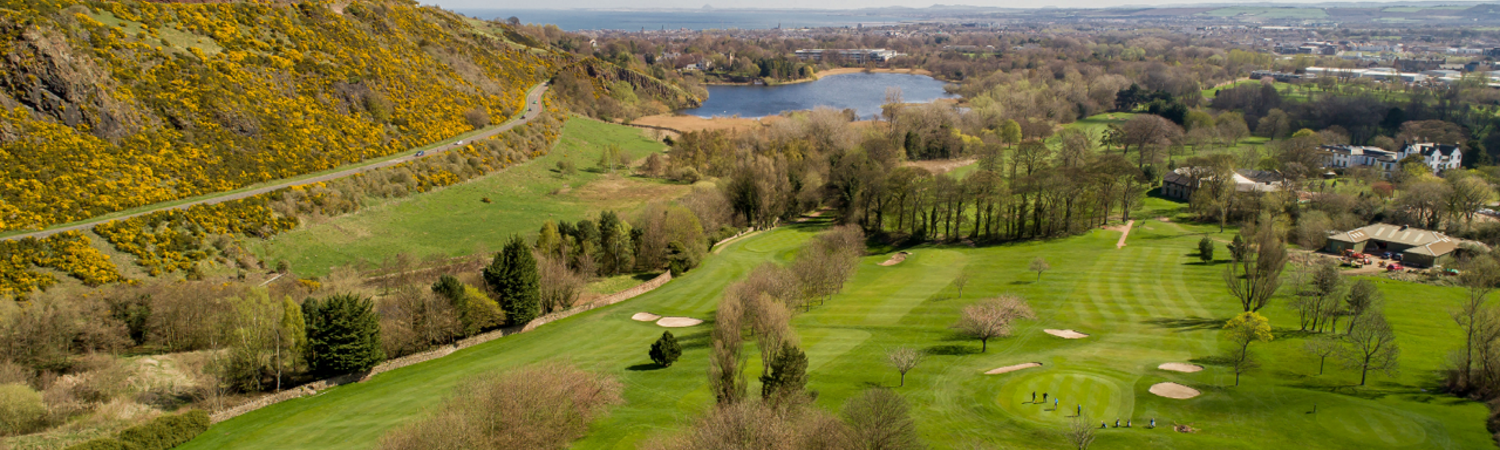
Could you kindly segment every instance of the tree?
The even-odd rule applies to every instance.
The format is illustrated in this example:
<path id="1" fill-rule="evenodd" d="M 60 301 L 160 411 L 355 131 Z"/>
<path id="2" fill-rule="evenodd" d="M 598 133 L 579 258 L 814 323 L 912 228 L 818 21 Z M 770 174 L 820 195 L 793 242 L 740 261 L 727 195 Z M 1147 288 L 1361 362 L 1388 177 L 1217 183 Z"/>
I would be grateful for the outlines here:
<path id="1" fill-rule="evenodd" d="M 1342 349 L 1339 341 L 1334 338 L 1328 337 L 1322 337 L 1318 338 L 1311 338 L 1304 342 L 1303 353 L 1319 358 L 1319 368 L 1318 375 L 1323 375 L 1325 363 L 1328 357 L 1337 355 Z"/>
<path id="2" fill-rule="evenodd" d="M 1039 256 L 1032 260 L 1029 266 L 1029 270 L 1037 273 L 1037 281 L 1040 281 L 1042 275 L 1045 271 L 1050 270 L 1050 264 L 1042 257 Z"/>
<path id="3" fill-rule="evenodd" d="M 745 398 L 746 385 L 741 364 L 743 306 L 736 295 L 723 295 L 715 312 L 709 375 L 709 384 L 719 406 L 726 406 L 737 404 Z"/>
<path id="4" fill-rule="evenodd" d="M 307 345 L 306 324 L 301 305 L 296 302 L 289 296 L 284 296 L 282 302 L 282 317 L 274 335 L 277 351 L 275 355 L 276 379 L 276 391 L 281 390 L 286 371 L 293 371 L 297 366 L 298 356 L 303 353 Z"/>
<path id="5" fill-rule="evenodd" d="M 920 364 L 925 357 L 925 353 L 914 348 L 902 346 L 894 349 L 887 352 L 887 364 L 898 371 L 900 374 L 900 387 L 904 387 L 904 382 L 906 374 Z"/>
<path id="6" fill-rule="evenodd" d="M 953 283 L 957 290 L 957 298 L 961 300 L 962 298 L 963 291 L 970 280 L 970 275 L 968 271 L 964 270 L 957 275 L 953 281 Z"/>
<path id="7" fill-rule="evenodd" d="M 774 355 L 769 371 L 763 374 L 760 378 L 762 385 L 762 398 L 775 403 L 792 400 L 797 396 L 802 394 L 808 379 L 806 371 L 808 363 L 805 353 L 796 346 L 790 342 L 784 342 L 780 349 Z"/>
<path id="8" fill-rule="evenodd" d="M 1339 355 L 1348 368 L 1361 370 L 1360 386 L 1365 385 L 1368 371 L 1373 370 L 1383 371 L 1389 376 L 1395 376 L 1398 366 L 1399 347 L 1395 341 L 1395 335 L 1382 311 L 1371 311 L 1357 319 L 1358 325 L 1352 328 L 1351 332 L 1343 337 L 1344 349 Z"/>
<path id="9" fill-rule="evenodd" d="M 1234 255 L 1224 273 L 1224 279 L 1231 293 L 1240 300 L 1244 312 L 1257 311 L 1269 304 L 1280 284 L 1280 275 L 1288 258 L 1285 244 L 1275 230 L 1269 218 L 1263 217 L 1260 225 L 1253 228 L 1251 238 L 1247 241 L 1236 235 L 1237 243 L 1230 248 Z"/>
<path id="10" fill-rule="evenodd" d="M 961 334 L 981 341 L 982 353 L 987 351 L 987 340 L 1011 335 L 1011 324 L 1018 319 L 1034 319 L 1034 313 L 1024 299 L 1009 294 L 1000 297 L 981 301 L 964 308 L 959 320 L 953 327 Z"/>
<path id="11" fill-rule="evenodd" d="M 1230 352 L 1228 356 L 1235 373 L 1235 387 L 1240 384 L 1240 375 L 1258 366 L 1249 349 L 1250 344 L 1257 342 L 1266 342 L 1273 339 L 1271 327 L 1265 317 L 1253 311 L 1246 311 L 1228 321 L 1225 326 L 1226 339 L 1230 344 Z"/>
<path id="12" fill-rule="evenodd" d="M 379 318 L 375 316 L 371 299 L 353 294 L 339 294 L 322 299 L 309 299 L 302 304 L 308 344 L 305 357 L 313 373 L 323 376 L 362 371 L 372 368 L 386 357 L 381 346 Z"/>
<path id="13" fill-rule="evenodd" d="M 1096 438 L 1098 428 L 1092 425 L 1092 418 L 1086 415 L 1073 416 L 1064 432 L 1065 435 L 1071 445 L 1078 450 L 1087 450 Z"/>
<path id="14" fill-rule="evenodd" d="M 1465 339 L 1460 371 L 1462 382 L 1466 385 L 1472 383 L 1473 377 L 1472 371 L 1475 364 L 1474 353 L 1478 348 L 1488 344 L 1480 339 L 1484 323 L 1483 316 L 1488 297 L 1500 284 L 1500 265 L 1494 258 L 1487 256 L 1473 257 L 1466 261 L 1459 276 L 1459 283 L 1466 289 L 1467 297 L 1458 310 L 1451 313 L 1453 319 L 1464 331 Z"/>
<path id="15" fill-rule="evenodd" d="M 1350 322 L 1346 334 L 1353 333 L 1355 327 L 1361 323 L 1358 319 L 1371 310 L 1378 310 L 1381 304 L 1382 294 L 1378 287 L 1374 282 L 1367 279 L 1360 279 L 1351 285 L 1348 293 L 1344 301 L 1345 305 L 1341 314 L 1349 317 Z"/>
<path id="16" fill-rule="evenodd" d="M 617 214 L 612 211 L 605 211 L 600 214 L 599 226 L 600 240 L 600 249 L 602 257 L 601 271 L 602 275 L 614 275 L 627 272 L 634 267 L 634 244 L 631 238 L 632 234 L 629 224 L 619 218 Z"/>
<path id="17" fill-rule="evenodd" d="M 681 356 L 681 347 L 678 343 L 674 335 L 669 331 L 664 331 L 663 335 L 650 347 L 649 355 L 651 360 L 662 367 L 669 367 Z"/>
<path id="18" fill-rule="evenodd" d="M 1215 244 L 1206 234 L 1198 243 L 1198 255 L 1201 261 L 1205 263 L 1212 263 L 1214 257 Z"/>
<path id="19" fill-rule="evenodd" d="M 1022 132 L 1019 123 L 1012 119 L 1007 119 L 1002 125 L 999 133 L 1001 141 L 1008 146 L 1013 146 L 1021 142 L 1022 138 Z"/>
<path id="20" fill-rule="evenodd" d="M 500 309 L 509 314 L 510 323 L 514 325 L 524 325 L 540 315 L 540 297 L 539 274 L 536 260 L 529 247 L 519 235 L 514 235 L 507 243 L 500 253 L 497 253 L 492 262 L 483 272 L 483 277 L 490 290 L 499 296 Z"/>
<path id="21" fill-rule="evenodd" d="M 503 324 L 505 319 L 505 312 L 497 302 L 476 287 L 466 285 L 451 275 L 444 275 L 431 287 L 432 291 L 446 299 L 453 307 L 462 326 L 463 336 L 471 336 Z"/>
<path id="22" fill-rule="evenodd" d="M 490 117 L 488 111 L 482 107 L 477 107 L 464 112 L 465 119 L 472 128 L 479 129 L 489 125 L 490 123 Z"/>
<path id="23" fill-rule="evenodd" d="M 892 450 L 915 450 L 924 448 L 915 424 L 910 415 L 909 408 L 902 396 L 891 390 L 883 388 L 872 388 L 847 401 L 842 409 L 850 427 L 849 448 Z"/>

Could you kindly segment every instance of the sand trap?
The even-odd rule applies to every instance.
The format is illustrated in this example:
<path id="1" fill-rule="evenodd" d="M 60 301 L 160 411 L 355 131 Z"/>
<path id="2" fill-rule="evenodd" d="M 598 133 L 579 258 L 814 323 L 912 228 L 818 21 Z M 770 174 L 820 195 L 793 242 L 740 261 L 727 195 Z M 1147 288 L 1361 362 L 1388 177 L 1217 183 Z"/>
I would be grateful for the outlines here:
<path id="1" fill-rule="evenodd" d="M 1188 386 L 1170 382 L 1164 382 L 1155 384 L 1149 388 L 1149 392 L 1162 397 L 1176 399 L 1188 399 L 1193 398 L 1201 394 L 1201 392 Z"/>
<path id="2" fill-rule="evenodd" d="M 1164 363 L 1158 366 L 1158 369 L 1162 370 L 1189 373 L 1195 373 L 1203 370 L 1203 367 L 1198 365 L 1186 363 L 1179 363 L 1174 362 L 1170 363 Z"/>
<path id="3" fill-rule="evenodd" d="M 899 252 L 893 255 L 887 260 L 883 262 L 879 263 L 879 265 L 884 266 L 890 266 L 898 264 L 906 260 L 910 253 L 902 251 L 904 252 Z"/>
<path id="4" fill-rule="evenodd" d="M 686 317 L 663 317 L 655 323 L 659 326 L 671 328 L 690 327 L 703 323 L 702 320 Z"/>
<path id="5" fill-rule="evenodd" d="M 1055 336 L 1066 339 L 1080 339 L 1088 337 L 1090 336 L 1086 334 L 1080 333 L 1070 329 L 1065 330 L 1049 329 L 1045 329 L 1044 331 L 1049 334 Z"/>
<path id="6" fill-rule="evenodd" d="M 637 321 L 650 322 L 659 320 L 662 316 L 645 312 L 639 312 L 630 317 L 631 319 Z"/>
<path id="7" fill-rule="evenodd" d="M 988 375 L 1002 374 L 1020 370 L 1042 366 L 1042 363 L 1036 362 L 1027 363 L 1019 364 L 997 368 L 984 373 Z"/>

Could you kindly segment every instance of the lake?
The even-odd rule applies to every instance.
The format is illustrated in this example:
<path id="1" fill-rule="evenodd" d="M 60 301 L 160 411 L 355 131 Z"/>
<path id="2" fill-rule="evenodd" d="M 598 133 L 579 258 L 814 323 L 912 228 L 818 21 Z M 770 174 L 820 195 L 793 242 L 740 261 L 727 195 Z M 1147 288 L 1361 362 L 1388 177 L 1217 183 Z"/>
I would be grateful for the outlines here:
<path id="1" fill-rule="evenodd" d="M 751 118 L 775 115 L 785 111 L 809 110 L 822 106 L 838 109 L 854 109 L 862 119 L 880 115 L 888 86 L 902 89 L 905 103 L 924 103 L 952 96 L 943 90 L 945 83 L 927 76 L 889 73 L 852 73 L 824 77 L 812 82 L 774 86 L 724 85 L 708 85 L 709 97 L 699 108 L 680 111 L 686 114 L 702 117 L 724 117 L 735 116 Z"/>

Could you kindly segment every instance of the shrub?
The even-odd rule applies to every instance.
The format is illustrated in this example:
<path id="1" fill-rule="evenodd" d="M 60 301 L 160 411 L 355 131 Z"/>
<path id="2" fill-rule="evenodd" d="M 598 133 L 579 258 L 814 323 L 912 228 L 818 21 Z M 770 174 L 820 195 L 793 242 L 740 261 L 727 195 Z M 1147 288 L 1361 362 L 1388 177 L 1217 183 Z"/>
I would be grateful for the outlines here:
<path id="1" fill-rule="evenodd" d="M 24 384 L 12 383 L 0 385 L 0 435 L 16 435 L 29 433 L 37 430 L 46 425 L 47 410 L 41 393 L 33 390 Z"/>
<path id="2" fill-rule="evenodd" d="M 114 438 L 101 438 L 68 447 L 67 450 L 168 450 L 191 440 L 208 429 L 211 421 L 208 413 L 202 410 L 193 410 L 182 414 L 161 416 L 146 423 L 125 429 Z"/>
<path id="3" fill-rule="evenodd" d="M 661 366 L 665 367 L 669 367 L 681 356 L 681 348 L 674 336 L 670 331 L 664 331 L 663 335 L 650 348 L 649 355 L 652 361 Z"/>
<path id="4" fill-rule="evenodd" d="M 211 422 L 208 413 L 202 410 L 193 410 L 182 414 L 157 417 L 148 423 L 125 429 L 118 434 L 117 439 L 132 448 L 144 450 L 168 450 L 191 440 L 208 429 Z"/>
<path id="5" fill-rule="evenodd" d="M 506 374 L 481 376 L 459 384 L 453 399 L 447 401 L 434 416 L 386 434 L 378 448 L 382 450 L 471 449 L 560 449 L 584 434 L 590 422 L 604 413 L 607 407 L 621 402 L 619 384 L 609 376 L 596 375 L 562 363 L 548 363 L 523 368 Z"/>

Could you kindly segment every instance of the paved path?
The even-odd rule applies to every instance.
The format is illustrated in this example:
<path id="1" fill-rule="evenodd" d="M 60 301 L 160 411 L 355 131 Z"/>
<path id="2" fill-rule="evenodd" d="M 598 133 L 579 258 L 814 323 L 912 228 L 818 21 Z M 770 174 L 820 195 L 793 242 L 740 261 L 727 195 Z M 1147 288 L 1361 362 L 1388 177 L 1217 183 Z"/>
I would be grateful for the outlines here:
<path id="1" fill-rule="evenodd" d="M 491 137 L 532 120 L 541 115 L 540 100 L 548 89 L 544 82 L 536 86 L 528 93 L 525 103 L 527 109 L 519 116 L 513 118 L 505 124 L 465 136 L 461 140 L 425 149 L 422 156 L 417 156 L 415 151 L 408 150 L 405 155 L 398 155 L 372 164 L 367 162 L 356 163 L 351 167 L 306 178 L 295 178 L 271 182 L 247 190 L 224 193 L 209 194 L 184 203 L 166 205 L 124 215 L 95 218 L 34 232 L 3 236 L 0 240 L 12 240 L 30 237 L 41 238 L 67 231 L 83 231 L 110 220 L 121 220 L 165 210 L 183 209 L 202 204 L 213 204 L 242 199 L 292 186 L 329 181 L 436 155 L 461 147 L 460 143 L 471 142 Z"/>

